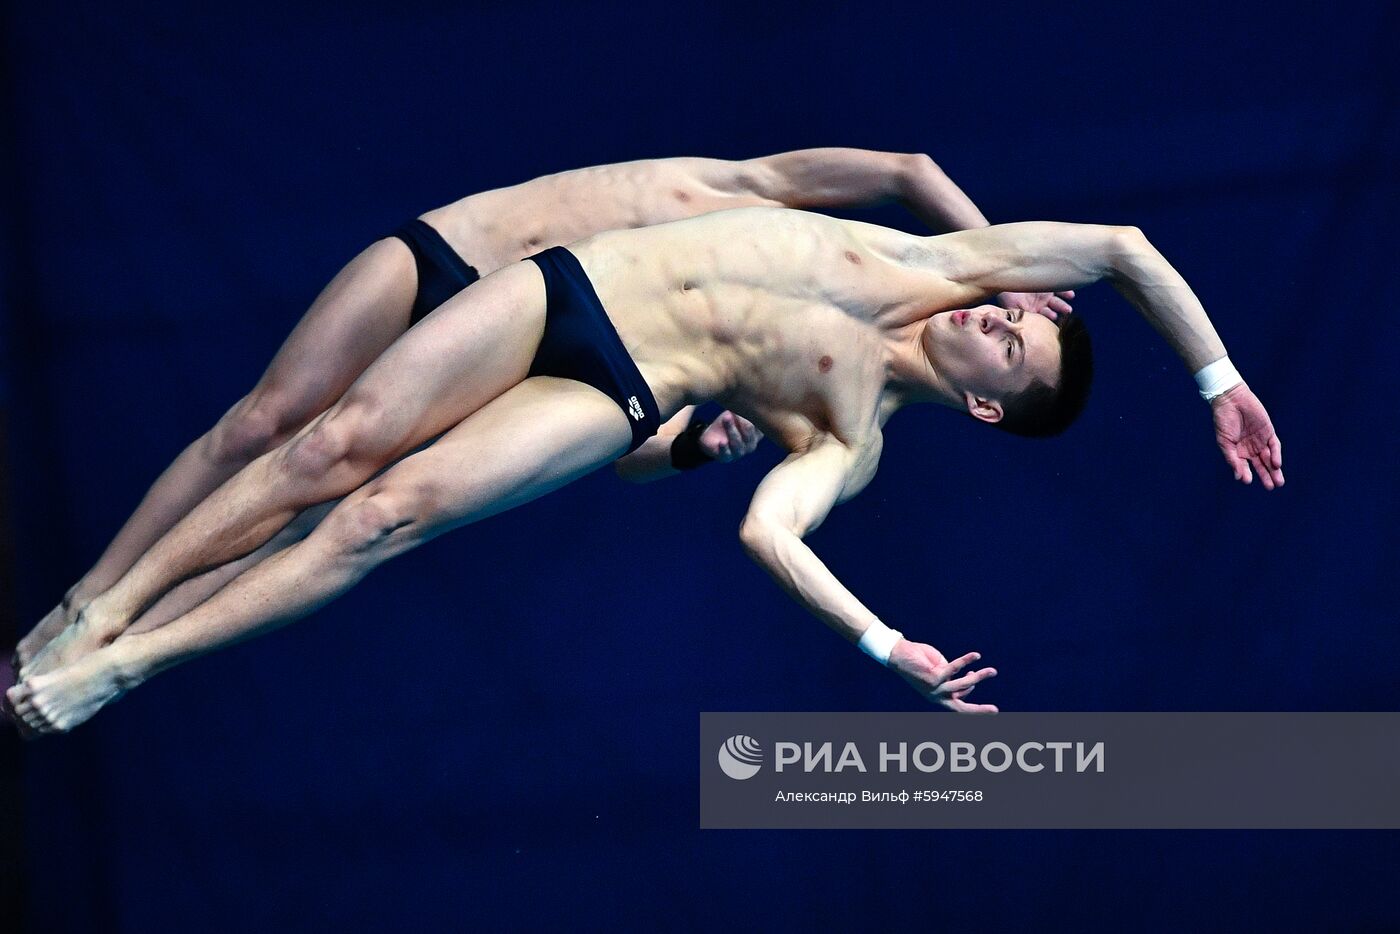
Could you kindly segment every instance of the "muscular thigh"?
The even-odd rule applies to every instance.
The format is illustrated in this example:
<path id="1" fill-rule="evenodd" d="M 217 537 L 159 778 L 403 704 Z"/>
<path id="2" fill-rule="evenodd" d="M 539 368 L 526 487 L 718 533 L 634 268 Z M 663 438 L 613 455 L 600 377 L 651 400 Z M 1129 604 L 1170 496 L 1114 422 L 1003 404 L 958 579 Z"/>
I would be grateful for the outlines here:
<path id="1" fill-rule="evenodd" d="M 474 413 L 427 448 L 407 458 L 367 486 L 368 491 L 404 497 L 414 502 L 415 518 L 428 526 L 431 535 L 499 513 L 543 495 L 623 455 L 631 439 L 630 422 L 615 402 L 597 389 L 572 380 L 535 376 L 524 381 Z"/>
<path id="2" fill-rule="evenodd" d="M 292 424 L 303 423 L 333 404 L 365 369 L 407 329 L 417 285 L 416 270 L 412 254 L 401 240 L 390 238 L 373 243 L 350 262 L 326 286 L 280 348 L 254 392 L 273 393 L 286 410 L 284 418 Z"/>
<path id="3" fill-rule="evenodd" d="M 334 410 L 368 412 L 374 432 L 388 455 L 396 456 L 449 429 L 526 378 L 544 328 L 546 299 L 543 278 L 534 263 L 517 263 L 478 281 L 443 304 L 384 351 L 350 388 Z"/>

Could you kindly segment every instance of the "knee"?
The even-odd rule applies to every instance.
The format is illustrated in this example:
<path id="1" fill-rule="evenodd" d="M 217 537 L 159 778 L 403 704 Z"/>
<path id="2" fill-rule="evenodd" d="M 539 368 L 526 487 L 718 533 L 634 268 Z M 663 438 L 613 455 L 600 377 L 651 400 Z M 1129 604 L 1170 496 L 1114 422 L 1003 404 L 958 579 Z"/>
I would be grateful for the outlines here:
<path id="1" fill-rule="evenodd" d="M 209 458 L 217 464 L 241 466 L 272 450 L 288 432 L 296 429 L 292 412 L 285 402 L 275 393 L 254 393 L 239 401 L 219 422 L 207 437 L 206 451 Z"/>
<path id="2" fill-rule="evenodd" d="M 287 445 L 282 463 L 287 473 L 299 479 L 318 479 L 345 465 L 358 465 L 366 476 L 385 462 L 392 453 L 387 445 L 380 411 L 371 405 L 357 402 L 343 402 L 322 416 Z M 361 479 L 358 474 L 352 479 Z"/>
<path id="3" fill-rule="evenodd" d="M 436 508 L 433 497 L 426 489 L 400 484 L 375 483 L 344 503 L 325 520 L 324 530 L 331 546 L 337 553 L 351 557 L 386 557 L 422 540 L 424 534 L 434 523 Z"/>
<path id="4" fill-rule="evenodd" d="M 338 421 L 323 417 L 287 444 L 284 452 L 279 452 L 285 472 L 295 478 L 317 479 L 323 476 L 344 460 L 350 446 L 350 428 Z"/>

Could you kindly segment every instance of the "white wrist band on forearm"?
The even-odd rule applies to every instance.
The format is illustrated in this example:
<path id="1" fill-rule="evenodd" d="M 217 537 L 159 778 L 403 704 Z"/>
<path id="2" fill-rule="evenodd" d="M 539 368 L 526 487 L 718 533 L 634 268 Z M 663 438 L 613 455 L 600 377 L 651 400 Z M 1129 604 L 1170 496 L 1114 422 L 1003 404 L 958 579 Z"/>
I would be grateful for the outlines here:
<path id="1" fill-rule="evenodd" d="M 1227 356 L 1206 365 L 1194 374 L 1201 397 L 1208 402 L 1243 382 L 1243 378 Z"/>
<path id="2" fill-rule="evenodd" d="M 876 620 L 869 625 L 858 641 L 858 647 L 865 653 L 883 665 L 888 665 L 890 654 L 895 644 L 903 637 L 901 633 Z"/>

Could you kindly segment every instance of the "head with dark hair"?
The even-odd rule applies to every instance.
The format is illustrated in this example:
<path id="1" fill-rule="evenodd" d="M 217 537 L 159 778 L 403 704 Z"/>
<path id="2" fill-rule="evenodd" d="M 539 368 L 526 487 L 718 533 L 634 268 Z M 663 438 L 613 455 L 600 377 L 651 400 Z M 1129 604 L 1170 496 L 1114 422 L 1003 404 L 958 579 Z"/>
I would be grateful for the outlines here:
<path id="1" fill-rule="evenodd" d="M 1051 437 L 1061 433 L 1078 418 L 1087 401 L 1093 376 L 1092 346 L 1088 331 L 1079 314 L 1061 317 L 1058 329 L 1060 364 L 1057 383 L 1051 386 L 1037 379 L 1027 388 L 1003 401 L 1004 409 L 1001 420 L 994 423 L 996 428 L 1025 437 Z"/>
<path id="2" fill-rule="evenodd" d="M 1010 433 L 1030 437 L 1049 437 L 1061 433 L 1078 417 L 1088 397 L 1093 371 L 1092 348 L 1087 329 L 1078 315 L 1061 316 L 1059 325 L 1042 315 L 986 305 L 977 308 L 941 313 L 930 319 L 923 335 L 924 350 L 937 375 L 941 397 L 949 404 L 965 409 L 971 416 Z"/>

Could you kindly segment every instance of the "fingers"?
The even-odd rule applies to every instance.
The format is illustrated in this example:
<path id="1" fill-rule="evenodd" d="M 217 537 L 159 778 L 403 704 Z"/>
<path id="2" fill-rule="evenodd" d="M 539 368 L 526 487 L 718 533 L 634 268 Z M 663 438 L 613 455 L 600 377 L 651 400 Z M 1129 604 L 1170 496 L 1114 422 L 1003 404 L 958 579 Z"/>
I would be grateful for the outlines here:
<path id="1" fill-rule="evenodd" d="M 731 459 L 740 456 L 744 453 L 744 441 L 741 432 L 732 415 L 727 414 L 724 418 L 725 428 L 729 444 L 729 452 Z"/>
<path id="2" fill-rule="evenodd" d="M 951 695 L 961 691 L 970 689 L 982 681 L 996 676 L 997 672 L 995 668 L 985 668 L 966 675 L 955 680 L 943 682 L 938 689 L 940 693 Z"/>
<path id="3" fill-rule="evenodd" d="M 749 420 L 731 411 L 726 411 L 721 417 L 728 431 L 731 426 L 737 430 L 739 439 L 744 446 L 755 445 L 762 437 L 762 432 Z"/>
<path id="4" fill-rule="evenodd" d="M 1275 484 L 1271 468 L 1265 465 L 1262 454 L 1251 454 L 1248 459 L 1257 473 L 1263 486 L 1267 490 L 1274 490 Z"/>
<path id="5" fill-rule="evenodd" d="M 961 714 L 984 715 L 994 715 L 999 713 L 999 709 L 996 705 L 990 704 L 969 704 L 959 701 L 953 700 L 945 704 L 949 709 Z"/>
<path id="6" fill-rule="evenodd" d="M 1067 301 L 1075 299 L 1075 290 L 1065 290 L 1063 291 L 1059 291 L 1054 293 L 1056 296 Z"/>
<path id="7" fill-rule="evenodd" d="M 701 448 L 712 460 L 723 463 L 731 462 L 745 456 L 755 450 L 763 435 L 751 422 L 730 411 L 724 411 L 707 427 L 701 437 Z"/>
<path id="8" fill-rule="evenodd" d="M 949 662 L 940 674 L 942 678 L 942 684 L 946 684 L 949 679 L 953 677 L 966 666 L 981 659 L 980 653 L 972 652 Z"/>
<path id="9" fill-rule="evenodd" d="M 1042 315 L 1048 319 L 1054 321 L 1058 319 L 1059 309 L 1065 304 L 1057 300 L 1052 293 L 1037 293 L 1029 297 L 1033 300 L 1022 307 L 1027 311 Z"/>
<path id="10" fill-rule="evenodd" d="M 1236 480 L 1246 484 L 1250 484 L 1251 480 L 1249 467 L 1245 460 L 1239 456 L 1238 452 L 1232 444 L 1222 444 L 1221 449 L 1224 456 L 1232 470 Z"/>
<path id="11" fill-rule="evenodd" d="M 1282 470 L 1282 451 L 1281 440 L 1275 435 L 1270 438 L 1268 454 L 1268 460 L 1276 486 L 1283 486 L 1285 481 Z"/>
<path id="12" fill-rule="evenodd" d="M 1072 306 L 1064 300 L 1056 296 L 1050 299 L 1047 306 L 1051 311 L 1061 314 L 1068 314 L 1072 312 Z"/>
<path id="13" fill-rule="evenodd" d="M 736 416 L 743 445 L 743 453 L 748 454 L 755 450 L 761 437 L 761 432 L 750 422 L 745 419 Z"/>

